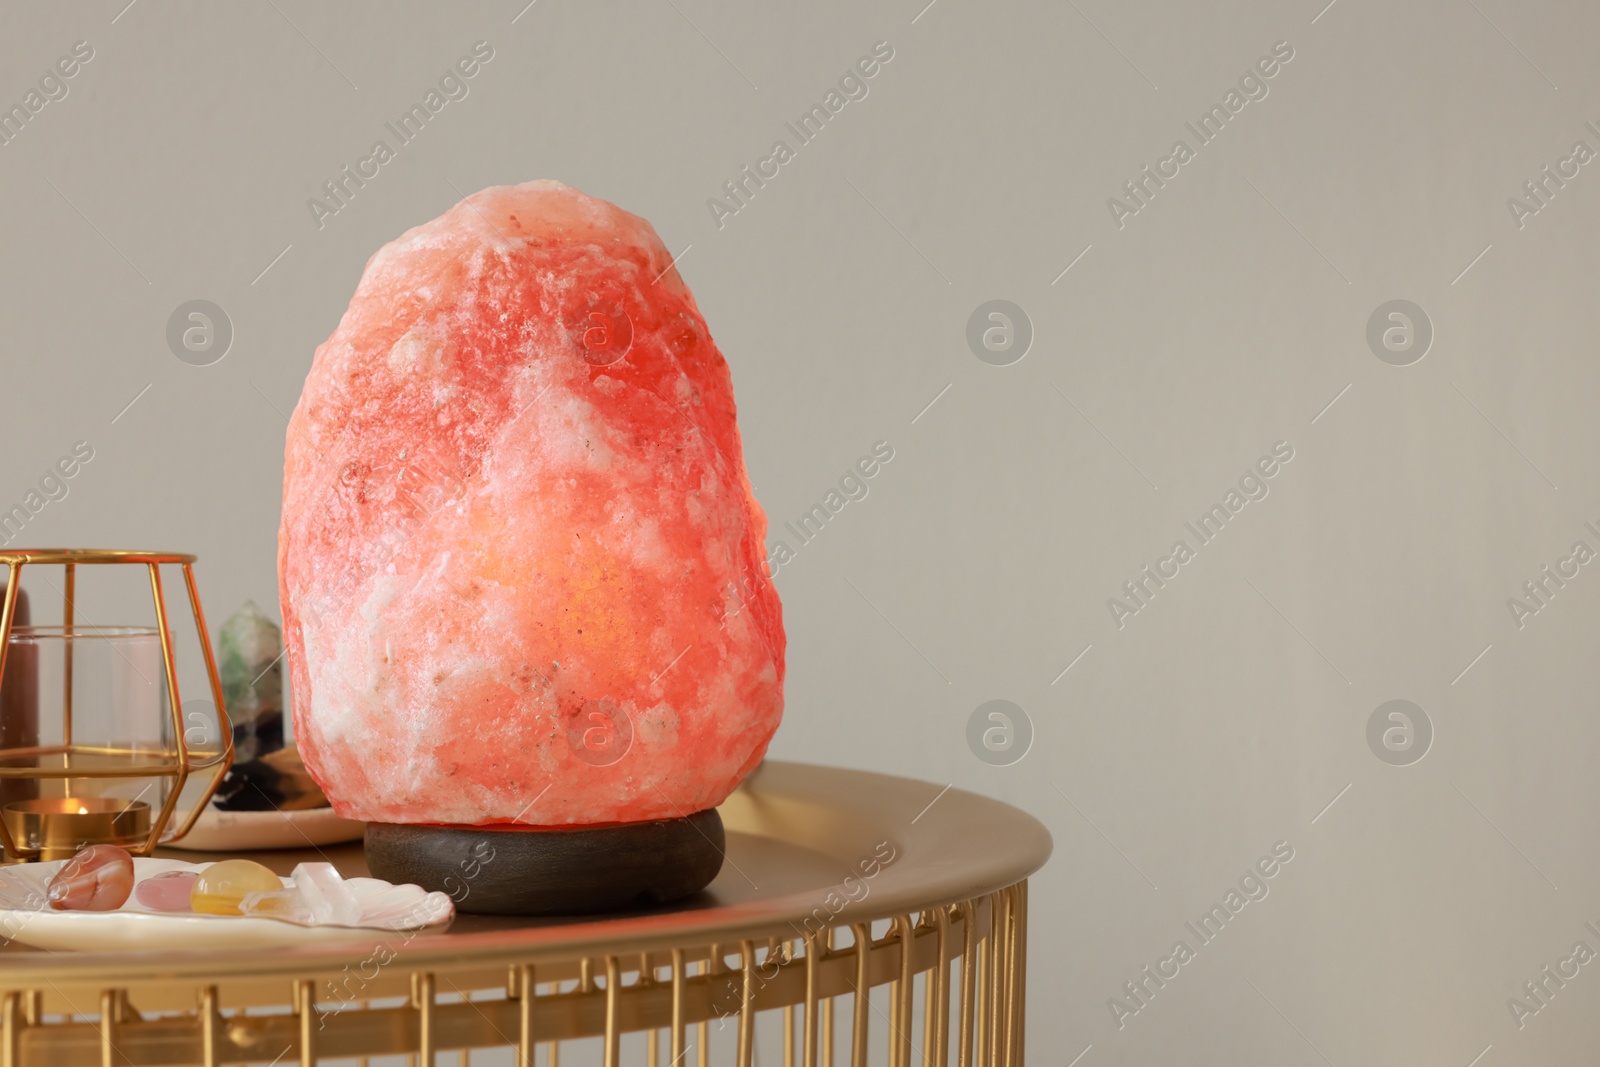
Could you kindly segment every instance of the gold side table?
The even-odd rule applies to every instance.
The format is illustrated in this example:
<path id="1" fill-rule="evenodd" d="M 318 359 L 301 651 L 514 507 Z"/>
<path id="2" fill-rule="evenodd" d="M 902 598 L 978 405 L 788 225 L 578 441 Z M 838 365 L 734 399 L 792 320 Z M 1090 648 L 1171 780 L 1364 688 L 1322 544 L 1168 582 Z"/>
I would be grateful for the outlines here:
<path id="1" fill-rule="evenodd" d="M 314 1063 L 400 1054 L 431 1067 L 437 1053 L 510 1046 L 519 1065 L 598 1061 L 668 1067 L 753 1062 L 758 1035 L 766 1064 L 781 1047 L 784 1065 L 1013 1067 L 1023 1062 L 1027 880 L 1050 855 L 1051 837 L 1036 819 L 999 801 L 927 782 L 813 765 L 768 761 L 719 809 L 728 833 L 727 863 L 709 890 L 678 908 L 606 919 L 540 920 L 462 915 L 445 934 L 426 936 L 364 932 L 345 943 L 243 953 L 214 951 L 52 954 L 12 945 L 0 952 L 0 1067 Z M 359 846 L 325 851 L 347 876 L 366 874 Z M 317 851 L 255 854 L 283 873 Z M 470 895 L 472 870 L 464 870 L 454 896 Z"/>

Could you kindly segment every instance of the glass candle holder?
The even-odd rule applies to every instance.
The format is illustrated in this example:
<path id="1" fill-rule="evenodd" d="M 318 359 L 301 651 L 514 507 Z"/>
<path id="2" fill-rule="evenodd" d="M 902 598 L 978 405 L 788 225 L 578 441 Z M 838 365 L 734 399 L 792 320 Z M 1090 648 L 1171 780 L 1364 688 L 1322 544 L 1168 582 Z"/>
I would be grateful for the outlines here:
<path id="1" fill-rule="evenodd" d="M 32 745 L 0 758 L 0 767 L 33 767 L 41 776 L 22 779 L 7 804 L 36 799 L 105 798 L 143 800 L 161 809 L 169 792 L 175 760 L 172 719 L 165 689 L 160 636 L 155 628 L 75 626 L 13 626 L 7 657 L 32 668 Z M 3 707 L 0 717 L 12 711 Z"/>
<path id="2" fill-rule="evenodd" d="M 159 841 L 182 835 L 210 796 L 232 758 L 231 738 L 188 556 L 84 550 L 0 550 L 0 565 L 9 566 L 5 603 L 0 612 L 0 831 L 7 859 L 60 858 L 87 844 L 114 843 L 147 855 Z M 131 563 L 148 567 L 157 621 L 154 627 L 81 625 L 74 621 L 75 571 L 80 564 Z M 178 673 L 158 568 L 163 562 L 182 565 L 214 704 L 208 723 L 201 712 L 180 713 Z M 26 626 L 18 616 L 18 578 L 24 564 L 57 563 L 66 566 L 63 626 Z M 191 781 L 203 794 L 184 818 L 174 819 L 175 809 Z"/>
<path id="3" fill-rule="evenodd" d="M 150 834 L 151 806 L 142 801 L 109 797 L 69 796 L 57 798 L 14 801 L 5 805 L 1 813 L 11 837 L 25 850 L 38 852 L 41 860 L 68 859 L 88 843 L 104 843 L 137 848 Z"/>

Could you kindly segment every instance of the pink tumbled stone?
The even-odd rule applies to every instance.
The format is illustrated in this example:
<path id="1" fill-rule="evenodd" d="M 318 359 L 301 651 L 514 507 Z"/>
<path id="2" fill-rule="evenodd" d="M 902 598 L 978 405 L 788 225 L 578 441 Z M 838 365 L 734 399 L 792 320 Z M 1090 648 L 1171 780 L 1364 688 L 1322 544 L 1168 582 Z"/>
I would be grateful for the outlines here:
<path id="1" fill-rule="evenodd" d="M 183 871 L 168 871 L 140 881 L 134 887 L 134 899 L 142 906 L 151 910 L 165 912 L 191 912 L 191 895 L 193 886 L 198 876 L 195 872 Z"/>
<path id="2" fill-rule="evenodd" d="M 781 610 L 764 562 L 765 519 L 746 478 L 728 368 L 667 251 L 647 221 L 553 181 L 483 190 L 376 252 L 334 334 L 319 348 L 288 430 L 279 567 L 297 739 L 306 764 L 341 816 L 378 822 L 560 826 L 639 821 L 685 815 L 717 805 L 760 760 L 781 716 L 784 645 Z"/>

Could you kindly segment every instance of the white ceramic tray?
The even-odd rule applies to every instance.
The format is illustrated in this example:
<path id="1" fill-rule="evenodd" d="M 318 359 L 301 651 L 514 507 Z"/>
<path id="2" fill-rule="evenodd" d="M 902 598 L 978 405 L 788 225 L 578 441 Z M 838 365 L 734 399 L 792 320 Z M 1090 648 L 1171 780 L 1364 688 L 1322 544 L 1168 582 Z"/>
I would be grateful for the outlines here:
<path id="1" fill-rule="evenodd" d="M 450 897 L 412 885 L 397 886 L 379 879 L 355 877 L 345 881 L 364 908 L 359 926 L 303 926 L 273 919 L 155 912 L 141 907 L 133 896 L 120 909 L 108 912 L 56 911 L 49 908 L 45 894 L 49 881 L 67 860 L 0 866 L 0 937 L 49 951 L 104 951 L 182 949 L 226 950 L 350 940 L 366 930 L 403 931 L 420 934 L 443 932 L 455 915 Z M 134 861 L 136 881 L 170 871 L 200 871 L 211 864 L 136 857 Z"/>
<path id="2" fill-rule="evenodd" d="M 365 822 L 340 818 L 330 807 L 285 811 L 225 811 L 208 806 L 189 833 L 180 839 L 162 842 L 162 847 L 201 852 L 239 852 L 275 849 L 309 848 L 360 840 L 364 835 Z M 174 824 L 181 822 L 182 815 L 174 815 Z"/>

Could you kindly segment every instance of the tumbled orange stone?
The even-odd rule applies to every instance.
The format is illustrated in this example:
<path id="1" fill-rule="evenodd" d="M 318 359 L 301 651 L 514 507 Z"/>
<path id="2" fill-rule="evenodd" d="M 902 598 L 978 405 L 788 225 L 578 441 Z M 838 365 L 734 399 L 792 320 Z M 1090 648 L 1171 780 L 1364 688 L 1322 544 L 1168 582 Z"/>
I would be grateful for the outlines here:
<path id="1" fill-rule="evenodd" d="M 134 865 L 130 853 L 116 845 L 98 844 L 82 848 L 60 868 L 48 883 L 46 896 L 50 907 L 55 910 L 78 911 L 110 911 L 118 909 L 129 897 L 134 887 Z"/>
<path id="2" fill-rule="evenodd" d="M 663 244 L 646 221 L 553 181 L 484 190 L 376 252 L 336 332 L 319 348 L 288 430 L 279 565 L 297 738 L 304 761 L 341 816 L 379 822 L 568 826 L 682 816 L 717 805 L 760 760 L 781 716 L 784 644 L 780 605 L 764 563 L 765 518 L 746 477 L 728 368 Z"/>

